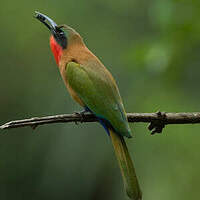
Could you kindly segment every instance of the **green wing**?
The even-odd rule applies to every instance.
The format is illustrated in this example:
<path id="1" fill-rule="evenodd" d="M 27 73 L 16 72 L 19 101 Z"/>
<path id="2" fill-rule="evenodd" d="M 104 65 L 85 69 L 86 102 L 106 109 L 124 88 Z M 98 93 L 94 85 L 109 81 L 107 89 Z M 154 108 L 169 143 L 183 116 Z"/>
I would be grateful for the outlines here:
<path id="1" fill-rule="evenodd" d="M 90 63 L 86 66 L 81 65 L 73 62 L 69 62 L 66 67 L 66 76 L 68 83 L 72 89 L 76 92 L 79 97 L 96 116 L 107 120 L 113 127 L 116 132 L 123 136 L 131 137 L 131 132 L 128 123 L 126 115 L 120 95 L 116 84 L 112 76 L 108 70 L 103 66 L 97 63 Z"/>

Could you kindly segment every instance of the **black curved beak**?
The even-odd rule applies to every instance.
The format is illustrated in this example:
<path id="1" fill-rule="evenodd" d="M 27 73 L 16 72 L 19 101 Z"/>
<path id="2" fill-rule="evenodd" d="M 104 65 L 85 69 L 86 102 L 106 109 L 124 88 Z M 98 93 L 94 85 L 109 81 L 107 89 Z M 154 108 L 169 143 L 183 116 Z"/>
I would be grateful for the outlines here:
<path id="1" fill-rule="evenodd" d="M 64 32 L 61 28 L 63 27 L 61 26 L 58 27 L 58 26 L 52 19 L 45 15 L 36 11 L 35 10 L 35 15 L 34 17 L 44 24 L 51 32 L 54 37 L 59 45 L 64 49 L 67 47 L 67 38 Z"/>
<path id="2" fill-rule="evenodd" d="M 57 31 L 58 27 L 57 25 L 52 19 L 45 15 L 36 11 L 35 10 L 35 15 L 34 17 L 44 24 L 53 34 Z"/>

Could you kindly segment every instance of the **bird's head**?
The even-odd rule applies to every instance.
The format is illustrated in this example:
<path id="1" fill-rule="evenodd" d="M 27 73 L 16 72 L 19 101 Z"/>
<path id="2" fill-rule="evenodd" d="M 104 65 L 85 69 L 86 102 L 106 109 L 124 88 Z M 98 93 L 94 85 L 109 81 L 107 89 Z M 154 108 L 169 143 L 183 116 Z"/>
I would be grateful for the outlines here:
<path id="1" fill-rule="evenodd" d="M 50 39 L 50 43 L 51 49 L 54 55 L 57 65 L 59 65 L 60 60 L 64 50 L 66 50 L 69 46 L 73 44 L 73 43 L 82 42 L 82 39 L 80 35 L 72 28 L 66 25 L 57 25 L 52 19 L 45 15 L 36 11 L 35 13 L 35 17 L 41 22 L 50 30 L 51 34 Z"/>

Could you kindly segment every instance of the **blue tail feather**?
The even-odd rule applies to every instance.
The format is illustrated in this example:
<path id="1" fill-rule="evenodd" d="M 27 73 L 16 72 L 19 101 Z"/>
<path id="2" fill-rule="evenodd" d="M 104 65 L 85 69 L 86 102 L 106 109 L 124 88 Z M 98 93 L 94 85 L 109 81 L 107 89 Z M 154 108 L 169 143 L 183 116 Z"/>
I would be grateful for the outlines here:
<path id="1" fill-rule="evenodd" d="M 85 111 L 90 112 L 96 116 L 99 122 L 103 127 L 106 131 L 109 136 L 110 136 L 109 129 L 109 127 L 111 127 L 110 123 L 105 119 L 104 119 L 100 117 L 99 117 L 86 106 L 85 108 L 84 106 Z"/>
<path id="2" fill-rule="evenodd" d="M 98 117 L 97 117 L 100 123 L 106 131 L 109 136 L 110 136 L 109 130 L 107 124 L 106 126 L 106 122 L 102 119 Z"/>

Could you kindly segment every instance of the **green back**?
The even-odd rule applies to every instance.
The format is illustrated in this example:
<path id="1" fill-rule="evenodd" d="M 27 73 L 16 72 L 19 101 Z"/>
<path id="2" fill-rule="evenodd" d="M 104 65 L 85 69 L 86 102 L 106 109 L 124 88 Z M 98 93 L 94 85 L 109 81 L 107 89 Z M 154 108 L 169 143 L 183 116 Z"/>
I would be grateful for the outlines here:
<path id="1" fill-rule="evenodd" d="M 79 97 L 90 110 L 98 117 L 105 119 L 110 122 L 116 132 L 123 136 L 131 137 L 131 133 L 124 108 L 117 86 L 112 76 L 108 70 L 104 66 L 99 63 L 95 62 L 87 62 L 87 65 L 82 65 L 72 62 L 67 64 L 66 74 L 68 82 L 71 88 L 76 92 Z"/>

